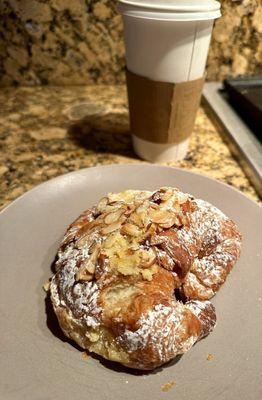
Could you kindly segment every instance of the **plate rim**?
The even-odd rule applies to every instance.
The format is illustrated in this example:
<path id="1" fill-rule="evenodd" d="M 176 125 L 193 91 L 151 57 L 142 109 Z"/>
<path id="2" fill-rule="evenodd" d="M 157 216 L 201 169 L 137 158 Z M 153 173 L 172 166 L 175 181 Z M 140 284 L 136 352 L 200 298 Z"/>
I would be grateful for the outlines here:
<path id="1" fill-rule="evenodd" d="M 38 184 L 25 192 L 12 201 L 0 211 L 0 218 L 14 206 L 19 202 L 29 195 L 38 190 L 44 186 L 54 182 L 64 177 L 91 170 L 99 169 L 118 168 L 138 166 L 144 167 L 144 166 L 152 168 L 163 169 L 167 169 L 177 171 L 182 171 L 190 175 L 194 175 L 211 181 L 219 184 L 241 196 L 252 204 L 258 207 L 262 212 L 262 205 L 258 202 L 250 198 L 245 194 L 238 189 L 224 182 L 199 172 L 192 171 L 185 168 L 169 166 L 154 164 L 147 164 L 133 163 L 121 164 L 114 163 L 110 164 L 104 165 L 99 165 L 95 166 L 82 168 L 62 174 L 47 180 Z"/>

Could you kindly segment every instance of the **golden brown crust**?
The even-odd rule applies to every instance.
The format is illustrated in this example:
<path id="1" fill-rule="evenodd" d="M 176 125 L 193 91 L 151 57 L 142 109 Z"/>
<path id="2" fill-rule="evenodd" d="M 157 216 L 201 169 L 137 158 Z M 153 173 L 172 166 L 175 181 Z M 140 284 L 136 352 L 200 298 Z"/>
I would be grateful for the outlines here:
<path id="1" fill-rule="evenodd" d="M 239 255 L 241 238 L 235 224 L 214 207 L 207 203 L 172 188 L 162 188 L 156 192 L 128 191 L 117 194 L 110 194 L 101 200 L 95 208 L 86 211 L 69 227 L 58 252 L 56 271 L 51 283 L 51 299 L 61 327 L 66 335 L 77 342 L 81 347 L 133 368 L 144 369 L 152 369 L 187 351 L 198 340 L 209 333 L 213 328 L 216 320 L 214 308 L 208 300 L 213 296 L 225 280 Z M 176 300 L 174 290 L 179 290 L 183 302 Z"/>

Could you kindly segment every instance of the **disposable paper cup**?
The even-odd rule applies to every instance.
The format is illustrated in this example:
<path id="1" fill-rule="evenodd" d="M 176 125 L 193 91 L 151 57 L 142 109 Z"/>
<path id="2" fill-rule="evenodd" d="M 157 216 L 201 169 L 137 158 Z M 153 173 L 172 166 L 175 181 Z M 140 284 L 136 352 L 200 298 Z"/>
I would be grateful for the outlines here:
<path id="1" fill-rule="evenodd" d="M 172 0 L 168 1 L 156 0 L 147 0 L 143 1 L 135 0 L 119 0 L 119 10 L 123 15 L 127 70 L 141 77 L 147 78 L 152 81 L 177 84 L 196 80 L 203 77 L 205 68 L 214 19 L 220 17 L 220 2 L 213 0 L 202 0 L 201 2 L 192 0 Z M 131 124 L 132 135 L 134 148 L 137 154 L 148 161 L 159 162 L 177 160 L 184 158 L 187 151 L 189 138 L 182 140 L 178 143 L 158 143 L 154 140 L 148 140 L 137 136 Z M 130 119 L 132 120 L 132 111 L 130 107 Z M 149 104 L 151 99 L 147 98 Z"/>

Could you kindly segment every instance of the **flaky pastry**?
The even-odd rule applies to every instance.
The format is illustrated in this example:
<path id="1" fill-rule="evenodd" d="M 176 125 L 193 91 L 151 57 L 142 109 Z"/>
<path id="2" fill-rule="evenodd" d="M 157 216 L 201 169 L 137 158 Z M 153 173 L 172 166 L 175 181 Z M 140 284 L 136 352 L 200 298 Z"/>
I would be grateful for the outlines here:
<path id="1" fill-rule="evenodd" d="M 105 358 L 135 369 L 149 370 L 161 365 L 190 349 L 194 343 L 211 332 L 216 322 L 215 310 L 209 300 L 220 288 L 240 254 L 241 236 L 234 222 L 226 217 L 222 212 L 205 201 L 197 199 L 174 188 L 164 187 L 154 192 L 134 190 L 129 190 L 119 193 L 111 193 L 101 199 L 97 206 L 84 212 L 68 229 L 59 249 L 56 265 L 56 272 L 51 281 L 51 297 L 54 309 L 63 332 L 80 346 Z"/>

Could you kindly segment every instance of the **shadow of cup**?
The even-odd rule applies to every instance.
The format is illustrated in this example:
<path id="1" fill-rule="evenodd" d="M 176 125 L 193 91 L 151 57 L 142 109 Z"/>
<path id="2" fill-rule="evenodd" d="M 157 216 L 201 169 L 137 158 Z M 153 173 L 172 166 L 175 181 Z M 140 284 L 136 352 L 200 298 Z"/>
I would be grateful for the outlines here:
<path id="1" fill-rule="evenodd" d="M 64 111 L 70 123 L 68 130 L 69 137 L 78 145 L 92 151 L 97 152 L 108 153 L 136 158 L 132 146 L 129 128 L 129 121 L 128 110 L 123 106 L 112 108 L 107 107 L 107 105 L 86 102 L 76 104 Z"/>

